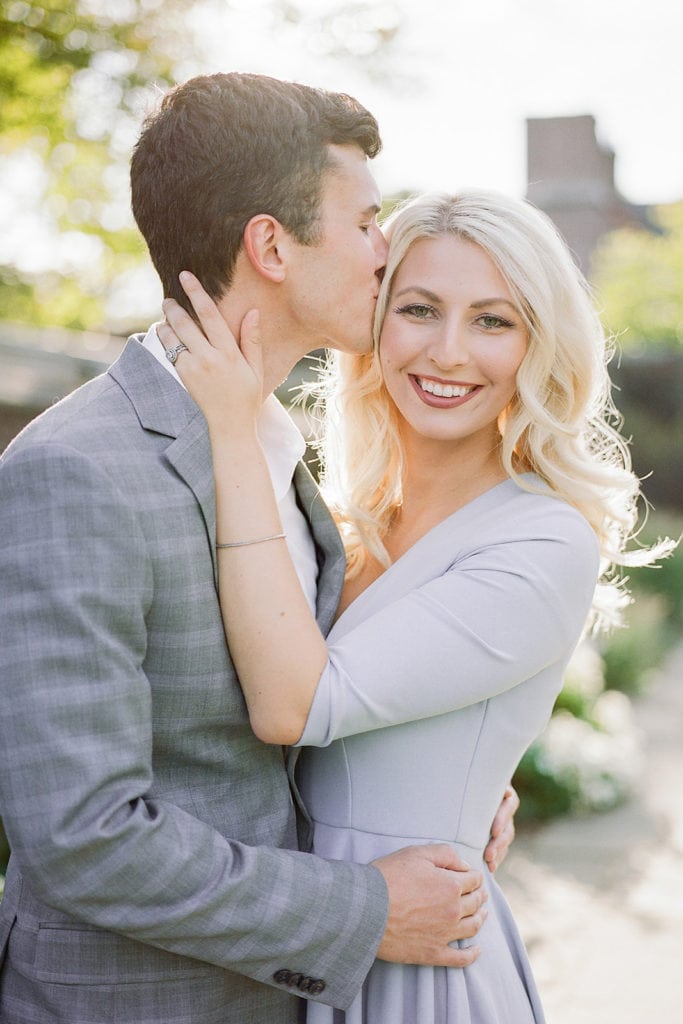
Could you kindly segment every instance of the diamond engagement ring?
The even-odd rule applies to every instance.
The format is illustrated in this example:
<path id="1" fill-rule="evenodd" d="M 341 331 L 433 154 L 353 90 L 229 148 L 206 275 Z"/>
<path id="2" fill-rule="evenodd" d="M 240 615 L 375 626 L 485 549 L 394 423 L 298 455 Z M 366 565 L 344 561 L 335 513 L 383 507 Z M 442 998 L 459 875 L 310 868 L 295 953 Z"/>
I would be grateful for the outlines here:
<path id="1" fill-rule="evenodd" d="M 181 343 L 173 348 L 166 350 L 166 357 L 173 366 L 176 362 L 180 353 L 184 351 L 188 351 L 188 347 L 181 342 Z"/>

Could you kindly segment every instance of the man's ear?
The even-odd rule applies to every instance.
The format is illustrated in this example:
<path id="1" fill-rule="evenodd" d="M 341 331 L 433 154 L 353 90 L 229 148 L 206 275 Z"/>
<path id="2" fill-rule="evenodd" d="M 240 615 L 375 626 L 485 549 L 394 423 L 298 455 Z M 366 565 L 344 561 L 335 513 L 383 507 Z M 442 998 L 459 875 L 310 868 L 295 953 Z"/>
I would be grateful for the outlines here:
<path id="1" fill-rule="evenodd" d="M 274 283 L 280 283 L 286 276 L 285 244 L 286 233 L 278 220 L 269 214 L 258 214 L 251 218 L 245 227 L 243 237 L 245 253 L 254 270 Z"/>

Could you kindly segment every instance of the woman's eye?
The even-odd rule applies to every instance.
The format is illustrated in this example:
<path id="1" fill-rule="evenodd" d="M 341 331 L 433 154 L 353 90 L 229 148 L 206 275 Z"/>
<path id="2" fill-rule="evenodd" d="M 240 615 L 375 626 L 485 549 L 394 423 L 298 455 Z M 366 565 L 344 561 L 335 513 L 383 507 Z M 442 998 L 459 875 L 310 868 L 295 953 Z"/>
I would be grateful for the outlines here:
<path id="1" fill-rule="evenodd" d="M 487 329 L 510 328 L 514 326 L 513 323 L 497 315 L 491 314 L 486 314 L 478 318 L 478 322 Z"/>
<path id="2" fill-rule="evenodd" d="M 400 315 L 407 315 L 422 320 L 427 319 L 435 313 L 433 307 L 429 305 L 420 303 L 411 303 L 404 306 L 396 308 L 394 312 Z"/>

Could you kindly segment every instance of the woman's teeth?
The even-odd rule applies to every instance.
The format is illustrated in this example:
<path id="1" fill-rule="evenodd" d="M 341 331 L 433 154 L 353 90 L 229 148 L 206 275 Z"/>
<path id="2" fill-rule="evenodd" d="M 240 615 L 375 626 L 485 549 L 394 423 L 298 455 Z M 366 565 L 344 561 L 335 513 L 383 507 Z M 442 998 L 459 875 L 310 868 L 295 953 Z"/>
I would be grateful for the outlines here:
<path id="1" fill-rule="evenodd" d="M 463 386 L 447 384 L 441 384 L 431 380 L 427 380 L 417 377 L 417 382 L 422 390 L 439 397 L 444 397 L 448 398 L 465 396 L 474 390 L 474 386 Z"/>

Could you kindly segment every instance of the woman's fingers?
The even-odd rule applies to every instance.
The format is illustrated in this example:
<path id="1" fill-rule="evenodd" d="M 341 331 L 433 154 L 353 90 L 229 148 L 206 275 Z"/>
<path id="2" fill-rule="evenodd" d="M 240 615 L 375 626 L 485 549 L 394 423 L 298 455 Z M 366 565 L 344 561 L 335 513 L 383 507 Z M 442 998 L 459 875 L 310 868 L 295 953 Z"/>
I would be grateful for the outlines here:
<path id="1" fill-rule="evenodd" d="M 183 332 L 187 321 L 200 336 L 203 330 L 203 337 L 212 347 L 230 351 L 237 342 L 214 301 L 205 290 L 197 278 L 190 271 L 182 271 L 179 276 L 180 282 L 200 322 L 201 331 L 182 308 L 172 300 L 166 300 L 169 304 L 169 310 L 164 303 L 164 313 L 169 320 L 169 311 L 172 317 L 171 324 L 183 341 Z"/>
<path id="2" fill-rule="evenodd" d="M 157 326 L 157 333 L 171 362 L 189 392 L 201 408 L 210 424 L 226 427 L 225 408 L 230 407 L 235 414 L 241 409 L 245 423 L 251 423 L 263 399 L 263 366 L 258 309 L 247 311 L 239 328 L 239 339 L 235 338 L 218 307 L 195 277 L 187 271 L 180 275 L 181 282 L 199 319 L 200 325 L 173 299 L 165 299 L 162 306 L 167 321 Z"/>
<path id="3" fill-rule="evenodd" d="M 263 379 L 263 364 L 260 331 L 259 311 L 254 309 L 247 312 L 240 327 L 240 333 L 239 346 L 242 354 L 259 380 Z"/>
<path id="4" fill-rule="evenodd" d="M 485 859 L 492 873 L 498 868 L 507 855 L 509 848 L 515 837 L 515 831 L 514 816 L 520 804 L 518 795 L 512 786 L 508 786 L 493 823 L 491 831 L 491 838 L 484 854 Z"/>
<path id="5" fill-rule="evenodd" d="M 168 321 L 161 322 L 156 325 L 156 333 L 164 348 L 167 352 L 181 345 L 185 345 L 185 347 L 189 352 L 190 346 L 186 344 L 180 338 Z"/>

